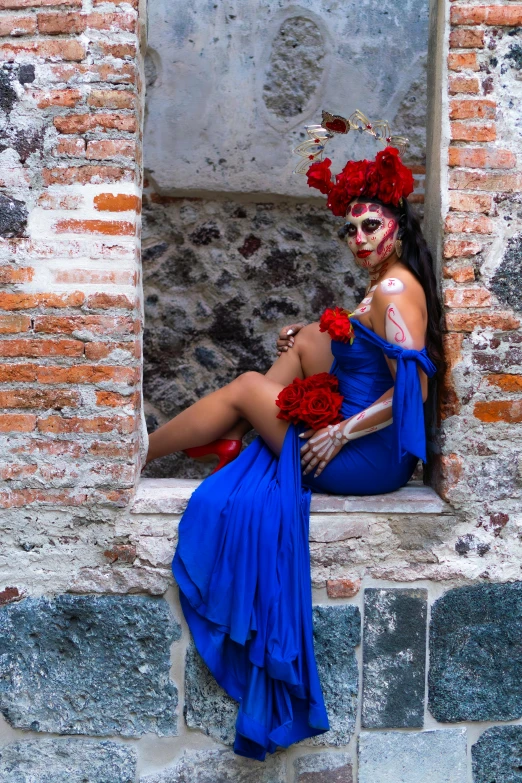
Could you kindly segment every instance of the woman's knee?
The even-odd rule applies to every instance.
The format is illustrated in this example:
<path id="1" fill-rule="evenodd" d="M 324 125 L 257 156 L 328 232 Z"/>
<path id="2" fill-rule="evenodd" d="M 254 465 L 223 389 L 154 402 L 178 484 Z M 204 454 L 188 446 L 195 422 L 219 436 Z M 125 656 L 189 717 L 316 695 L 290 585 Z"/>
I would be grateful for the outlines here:
<path id="1" fill-rule="evenodd" d="M 238 376 L 230 385 L 233 400 L 238 406 L 245 397 L 245 396 L 251 394 L 252 390 L 256 388 L 264 377 L 262 374 L 255 371 L 248 371 Z"/>

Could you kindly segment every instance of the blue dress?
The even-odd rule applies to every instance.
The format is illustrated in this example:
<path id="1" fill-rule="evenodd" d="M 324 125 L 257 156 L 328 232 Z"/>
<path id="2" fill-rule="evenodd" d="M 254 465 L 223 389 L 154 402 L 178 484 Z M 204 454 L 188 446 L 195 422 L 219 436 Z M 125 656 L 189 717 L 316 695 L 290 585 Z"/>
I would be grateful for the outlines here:
<path id="1" fill-rule="evenodd" d="M 406 350 L 385 341 L 354 319 L 355 341 L 351 344 L 332 341 L 333 363 L 331 372 L 337 376 L 344 399 L 342 410 L 344 419 L 366 408 L 394 385 L 393 425 L 346 444 L 316 480 L 312 474 L 301 476 L 299 429 L 290 424 L 278 459 L 259 437 L 224 469 L 208 477 L 193 493 L 179 526 L 179 540 L 172 567 L 180 592 L 181 605 L 198 651 L 219 684 L 239 703 L 234 752 L 263 761 L 266 753 L 327 731 L 329 726 L 313 651 L 312 604 L 308 535 L 311 491 L 341 494 L 377 494 L 396 490 L 408 481 L 419 458 L 426 460 L 422 395 L 417 365 L 431 377 L 436 369 L 425 351 Z M 383 354 L 397 361 L 395 384 Z"/>

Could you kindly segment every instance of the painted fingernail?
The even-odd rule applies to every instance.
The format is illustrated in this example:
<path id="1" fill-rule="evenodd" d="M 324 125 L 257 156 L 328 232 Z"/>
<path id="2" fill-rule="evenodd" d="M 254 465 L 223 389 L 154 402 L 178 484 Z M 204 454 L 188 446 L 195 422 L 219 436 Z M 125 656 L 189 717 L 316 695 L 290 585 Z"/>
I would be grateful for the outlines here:
<path id="1" fill-rule="evenodd" d="M 287 332 L 287 335 L 291 335 L 293 334 L 293 330 L 291 329 L 290 328 Z"/>

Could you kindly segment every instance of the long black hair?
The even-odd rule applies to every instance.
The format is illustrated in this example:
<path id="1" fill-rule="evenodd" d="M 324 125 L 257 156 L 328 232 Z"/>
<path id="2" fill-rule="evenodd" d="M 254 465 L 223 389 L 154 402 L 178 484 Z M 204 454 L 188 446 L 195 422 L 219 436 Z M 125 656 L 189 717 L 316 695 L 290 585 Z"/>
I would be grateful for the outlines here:
<path id="1" fill-rule="evenodd" d="M 427 309 L 426 351 L 437 367 L 439 377 L 444 371 L 445 366 L 442 339 L 442 310 L 434 271 L 433 258 L 424 238 L 419 220 L 413 208 L 407 199 L 402 199 L 402 206 L 396 207 L 390 204 L 386 204 L 378 199 L 372 199 L 361 197 L 356 201 L 377 203 L 389 210 L 399 222 L 398 238 L 402 241 L 402 251 L 400 259 L 413 273 L 419 281 L 425 293 Z M 341 239 L 345 238 L 347 231 L 347 227 L 343 226 L 338 233 Z"/>

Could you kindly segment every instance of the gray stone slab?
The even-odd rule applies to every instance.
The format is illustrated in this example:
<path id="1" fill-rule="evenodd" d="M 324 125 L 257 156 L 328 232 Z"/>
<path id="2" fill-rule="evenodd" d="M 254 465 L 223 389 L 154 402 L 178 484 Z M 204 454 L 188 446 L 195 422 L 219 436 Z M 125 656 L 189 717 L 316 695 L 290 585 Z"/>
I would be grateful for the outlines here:
<path id="1" fill-rule="evenodd" d="M 320 679 L 330 724 L 330 730 L 310 741 L 317 745 L 347 745 L 354 731 L 357 706 L 359 672 L 354 649 L 360 642 L 360 634 L 361 620 L 359 608 L 352 605 L 342 606 L 315 606 L 313 611 L 314 629 L 314 646 Z"/>
<path id="2" fill-rule="evenodd" d="M 483 584 L 450 590 L 433 604 L 430 628 L 429 710 L 437 720 L 445 722 L 473 720 L 509 720 L 522 717 L 522 581 L 502 584 Z"/>
<path id="3" fill-rule="evenodd" d="M 467 783 L 467 745 L 465 729 L 450 729 L 415 733 L 407 732 L 362 732 L 358 740 L 358 783 L 428 783 Z"/>
<path id="4" fill-rule="evenodd" d="M 363 679 L 362 725 L 367 728 L 391 728 L 422 727 L 424 714 L 425 670 L 427 626 L 427 589 L 367 588 L 364 595 Z"/>
<path id="5" fill-rule="evenodd" d="M 207 735 L 228 745 L 233 745 L 235 734 L 235 726 L 238 709 L 237 703 L 220 687 L 197 651 L 192 641 L 187 650 L 185 662 L 185 696 L 184 717 L 188 727 L 200 729 Z"/>
<path id="6" fill-rule="evenodd" d="M 125 745 L 113 742 L 77 739 L 45 739 L 17 741 L 0 748 L 0 780 L 4 783 L 134 783 L 136 771 L 137 756 L 133 749 Z"/>
<path id="7" fill-rule="evenodd" d="M 142 596 L 83 596 L 61 595 L 53 599 L 46 598 L 30 599 L 0 608 L 0 710 L 12 726 L 29 730 L 74 734 L 138 736 L 146 732 L 154 732 L 160 735 L 175 735 L 177 731 L 176 715 L 177 689 L 169 678 L 171 642 L 180 638 L 181 628 L 173 619 L 166 601 Z"/>
<path id="8" fill-rule="evenodd" d="M 353 783 L 351 756 L 346 753 L 323 752 L 321 753 L 309 754 L 297 758 L 294 762 L 295 783 Z"/>
<path id="9" fill-rule="evenodd" d="M 522 783 L 522 726 L 518 725 L 496 726 L 485 731 L 471 748 L 473 783 Z"/>
<path id="10" fill-rule="evenodd" d="M 286 783 L 286 768 L 283 754 L 268 755 L 264 762 L 260 762 L 238 756 L 228 750 L 206 750 L 197 752 L 187 752 L 173 765 L 162 771 L 140 777 L 140 783 L 196 783 Z"/>

